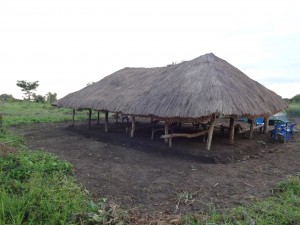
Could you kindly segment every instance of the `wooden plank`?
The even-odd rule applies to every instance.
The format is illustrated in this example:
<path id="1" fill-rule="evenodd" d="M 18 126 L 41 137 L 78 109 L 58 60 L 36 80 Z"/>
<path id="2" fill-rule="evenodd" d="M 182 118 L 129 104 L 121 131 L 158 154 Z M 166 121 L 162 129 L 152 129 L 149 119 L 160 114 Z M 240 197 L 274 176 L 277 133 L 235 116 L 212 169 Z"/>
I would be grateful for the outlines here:
<path id="1" fill-rule="evenodd" d="M 215 119 L 215 115 L 214 112 L 211 116 L 210 125 L 208 134 L 207 147 L 206 145 L 207 150 L 210 150 L 211 146 L 212 139 L 214 127 Z"/>
<path id="2" fill-rule="evenodd" d="M 135 116 L 132 116 L 132 125 L 130 137 L 134 137 L 135 129 Z"/>
<path id="3" fill-rule="evenodd" d="M 203 131 L 191 134 L 183 133 L 174 133 L 166 135 L 161 135 L 160 138 L 167 138 L 182 137 L 191 138 L 200 136 L 204 135 L 208 133 L 208 130 L 204 130 L 206 131 Z"/>
<path id="4" fill-rule="evenodd" d="M 235 129 L 234 125 L 235 121 L 233 117 L 230 118 L 229 133 L 229 142 L 230 144 L 234 144 L 234 129 L 235 131 L 234 127 Z"/>
<path id="5" fill-rule="evenodd" d="M 108 111 L 105 111 L 105 131 L 107 134 L 108 130 L 108 124 L 109 126 L 108 121 Z"/>

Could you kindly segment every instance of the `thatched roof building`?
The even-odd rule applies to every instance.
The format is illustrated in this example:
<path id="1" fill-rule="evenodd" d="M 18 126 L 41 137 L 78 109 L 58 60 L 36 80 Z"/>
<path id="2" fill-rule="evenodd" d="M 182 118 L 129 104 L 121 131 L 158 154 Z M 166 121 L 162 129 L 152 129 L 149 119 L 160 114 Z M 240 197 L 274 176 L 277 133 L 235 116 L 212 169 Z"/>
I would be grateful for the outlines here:
<path id="1" fill-rule="evenodd" d="M 199 120 L 210 117 L 212 115 L 246 116 L 250 118 L 261 116 L 267 117 L 284 109 L 288 106 L 277 94 L 250 78 L 238 69 L 222 59 L 211 53 L 200 56 L 192 60 L 169 66 L 152 68 L 124 68 L 108 76 L 93 84 L 73 93 L 69 94 L 56 102 L 55 104 L 59 107 L 78 109 L 88 109 L 121 113 L 129 115 L 160 118 L 161 120 L 168 121 L 175 119 L 191 119 Z"/>

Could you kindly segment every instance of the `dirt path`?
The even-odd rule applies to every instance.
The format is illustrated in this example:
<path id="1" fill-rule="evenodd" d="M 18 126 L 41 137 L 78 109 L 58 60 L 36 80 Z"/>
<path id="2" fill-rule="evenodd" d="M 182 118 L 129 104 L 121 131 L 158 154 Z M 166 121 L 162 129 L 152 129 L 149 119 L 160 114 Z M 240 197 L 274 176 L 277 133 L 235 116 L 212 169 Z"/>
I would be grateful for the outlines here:
<path id="1" fill-rule="evenodd" d="M 278 182 L 292 175 L 300 175 L 300 147 L 299 136 L 296 135 L 295 140 L 285 144 L 281 143 L 274 143 L 263 134 L 255 133 L 253 140 L 238 136 L 233 146 L 227 144 L 227 139 L 220 135 L 216 134 L 213 140 L 211 152 L 205 151 L 205 144 L 198 139 L 175 139 L 173 143 L 175 147 L 170 149 L 157 137 L 151 143 L 149 130 L 137 130 L 135 138 L 131 138 L 126 135 L 123 128 L 113 124 L 110 133 L 103 133 L 103 125 L 94 125 L 88 129 L 86 123 L 81 123 L 72 128 L 68 122 L 59 124 L 38 124 L 31 126 L 14 128 L 15 132 L 24 135 L 30 148 L 45 150 L 71 162 L 74 166 L 78 180 L 96 197 L 107 197 L 126 209 L 137 208 L 148 213 L 182 213 L 200 211 L 213 207 L 217 209 L 230 208 L 242 203 L 247 204 L 258 197 L 266 196 L 271 188 Z"/>

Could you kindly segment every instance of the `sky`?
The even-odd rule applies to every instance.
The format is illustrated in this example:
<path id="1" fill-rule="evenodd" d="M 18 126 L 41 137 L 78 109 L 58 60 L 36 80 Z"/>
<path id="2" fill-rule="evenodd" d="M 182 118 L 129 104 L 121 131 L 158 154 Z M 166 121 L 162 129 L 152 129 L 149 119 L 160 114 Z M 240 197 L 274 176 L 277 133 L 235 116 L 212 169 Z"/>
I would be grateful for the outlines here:
<path id="1" fill-rule="evenodd" d="M 17 98 L 22 98 L 23 94 L 20 88 L 16 86 L 17 80 L 38 81 L 40 85 L 35 93 L 43 95 L 49 92 L 55 92 L 61 98 L 71 92 L 79 90 L 91 82 L 95 82 L 112 73 L 125 67 L 150 67 L 165 66 L 174 62 L 186 61 L 211 52 L 238 68 L 248 76 L 272 90 L 284 98 L 291 98 L 300 92 L 300 1 L 294 0 L 205 0 L 150 0 L 113 0 L 107 1 L 77 0 L 0 0 L 0 94 L 11 94 Z"/>

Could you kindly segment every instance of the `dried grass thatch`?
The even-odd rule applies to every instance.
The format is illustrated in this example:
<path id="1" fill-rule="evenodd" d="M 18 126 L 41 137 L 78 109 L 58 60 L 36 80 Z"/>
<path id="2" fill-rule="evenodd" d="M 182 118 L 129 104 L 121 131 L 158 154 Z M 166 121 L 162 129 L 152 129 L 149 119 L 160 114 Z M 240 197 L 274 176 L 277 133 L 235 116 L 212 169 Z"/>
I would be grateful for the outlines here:
<path id="1" fill-rule="evenodd" d="M 142 116 L 152 116 L 165 119 L 180 118 L 192 118 L 194 119 L 206 117 L 212 114 L 233 115 L 245 115 L 250 117 L 271 115 L 287 107 L 287 105 L 281 97 L 257 82 L 251 79 L 235 67 L 211 53 L 199 57 L 192 60 L 183 62 L 172 66 L 152 68 L 124 68 L 104 78 L 99 81 L 76 92 L 72 93 L 57 101 L 55 105 L 66 108 L 104 110 L 112 112 L 120 112 L 124 114 Z"/>

